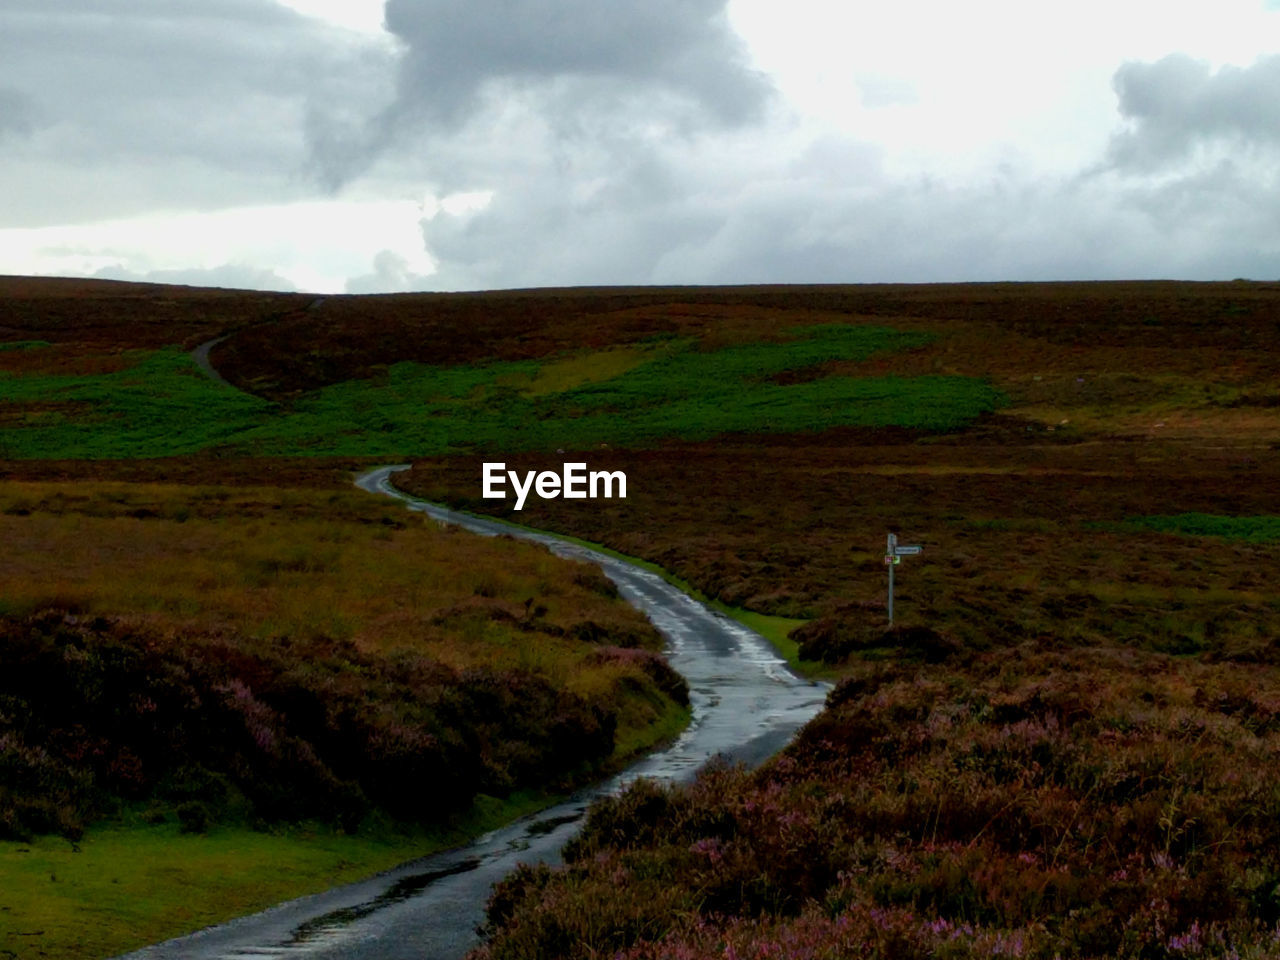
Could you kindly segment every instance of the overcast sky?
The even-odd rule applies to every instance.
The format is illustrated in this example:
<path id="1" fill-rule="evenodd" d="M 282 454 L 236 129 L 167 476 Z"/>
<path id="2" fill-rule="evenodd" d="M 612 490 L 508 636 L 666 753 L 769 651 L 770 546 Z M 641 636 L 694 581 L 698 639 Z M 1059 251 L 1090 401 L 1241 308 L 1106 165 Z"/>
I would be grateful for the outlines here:
<path id="1" fill-rule="evenodd" d="M 191 0 L 5 0 L 0 8 L 0 273 L 78 275 L 322 292 L 478 289 L 575 284 L 834 282 L 1151 278 L 1280 279 L 1280 0 L 1083 0 L 1061 5 L 1012 0 L 844 0 Z"/>

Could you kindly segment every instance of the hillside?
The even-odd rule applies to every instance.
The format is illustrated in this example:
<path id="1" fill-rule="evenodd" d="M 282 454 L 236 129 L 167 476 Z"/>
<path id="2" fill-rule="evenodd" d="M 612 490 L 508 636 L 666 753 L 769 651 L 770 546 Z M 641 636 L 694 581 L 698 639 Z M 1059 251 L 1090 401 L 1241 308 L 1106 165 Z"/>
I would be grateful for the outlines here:
<path id="1" fill-rule="evenodd" d="M 579 537 L 649 561 L 745 616 L 764 615 L 795 665 L 843 679 L 827 710 L 782 757 L 754 774 L 719 770 L 688 790 L 639 789 L 597 809 L 563 869 L 533 869 L 512 879 L 491 904 L 488 957 L 785 955 L 1266 956 L 1279 915 L 1276 689 L 1280 689 L 1280 369 L 1280 284 L 1178 282 L 563 290 L 330 298 L 8 278 L 0 285 L 0 474 L 10 482 L 90 485 L 92 503 L 110 502 L 104 482 L 234 490 L 263 483 L 328 497 L 362 464 L 412 460 L 401 486 L 434 500 Z M 480 464 L 495 459 L 522 473 L 576 461 L 628 475 L 626 500 L 483 500 Z M 896 567 L 896 629 L 887 629 L 883 544 L 889 530 L 924 550 Z M 210 360 L 234 388 L 201 375 L 188 351 L 218 337 Z"/>

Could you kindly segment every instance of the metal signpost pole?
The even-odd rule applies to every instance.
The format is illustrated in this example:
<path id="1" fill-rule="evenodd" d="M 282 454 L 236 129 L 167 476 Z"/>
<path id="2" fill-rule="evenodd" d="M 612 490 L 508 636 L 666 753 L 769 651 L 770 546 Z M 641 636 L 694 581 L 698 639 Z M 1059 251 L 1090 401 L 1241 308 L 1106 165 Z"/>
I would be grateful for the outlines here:
<path id="1" fill-rule="evenodd" d="M 894 578 L 896 565 L 901 562 L 901 557 L 920 554 L 923 549 L 921 545 L 899 545 L 896 534 L 888 533 L 887 540 L 885 562 L 888 567 L 889 578 L 888 593 L 888 615 L 889 625 L 892 626 L 894 617 Z"/>
<path id="2" fill-rule="evenodd" d="M 886 561 L 889 576 L 888 589 L 888 617 L 889 625 L 892 626 L 894 617 L 894 577 L 897 560 L 895 553 L 897 538 L 895 534 L 889 533 L 887 538 Z"/>
<path id="3" fill-rule="evenodd" d="M 888 597 L 888 621 L 890 626 L 892 626 L 894 617 L 894 583 L 895 563 L 891 562 L 888 564 L 889 574 Z"/>

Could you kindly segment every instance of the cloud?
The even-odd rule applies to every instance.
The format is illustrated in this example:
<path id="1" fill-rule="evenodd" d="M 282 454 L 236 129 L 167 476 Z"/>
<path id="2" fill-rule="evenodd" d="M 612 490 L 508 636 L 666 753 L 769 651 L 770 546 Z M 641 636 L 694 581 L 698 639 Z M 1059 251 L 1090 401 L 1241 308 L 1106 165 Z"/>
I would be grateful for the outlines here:
<path id="1" fill-rule="evenodd" d="M 9 136 L 24 136 L 33 132 L 37 125 L 37 112 L 34 98 L 20 90 L 12 88 L 0 87 L 0 141 Z"/>
<path id="2" fill-rule="evenodd" d="M 1194 49 L 1223 61 L 1231 55 L 1164 39 L 1185 34 L 1122 24 L 1084 71 L 1035 44 L 1011 51 L 991 40 L 977 63 L 964 30 L 973 18 L 946 6 L 952 29 L 925 39 L 883 28 L 914 15 L 897 13 L 878 30 L 866 4 L 841 19 L 815 0 L 807 23 L 763 0 L 735 0 L 734 24 L 754 2 L 764 27 L 795 29 L 792 74 L 776 73 L 782 90 L 825 90 L 820 114 L 785 100 L 755 68 L 728 18 L 729 0 L 387 0 L 385 35 L 340 29 L 269 0 L 6 0 L 0 14 L 0 272 L 122 271 L 135 278 L 351 292 L 612 283 L 844 281 L 1275 274 L 1280 213 L 1280 56 L 1220 69 L 1169 50 Z M 861 26 L 853 47 L 838 38 Z M 770 63 L 757 35 L 751 51 Z"/>
<path id="3" fill-rule="evenodd" d="M 748 66 L 746 50 L 728 22 L 725 0 L 481 0 L 462 5 L 452 0 L 387 0 L 384 24 L 402 45 L 394 98 L 388 107 L 365 120 L 321 110 L 309 117 L 308 137 L 319 172 L 332 188 L 358 176 L 388 150 L 433 152 L 440 140 L 460 135 L 470 126 L 516 110 L 545 119 L 561 140 L 598 137 L 603 128 L 657 138 L 720 126 L 734 126 L 760 119 L 772 89 L 765 77 Z M 448 176 L 438 163 L 434 175 Z"/>
<path id="4" fill-rule="evenodd" d="M 126 216 L 157 209 L 211 209 L 244 203 L 297 199 L 315 190 L 300 174 L 308 160 L 301 128 L 309 104 L 320 99 L 333 109 L 350 109 L 353 100 L 365 101 L 379 82 L 390 88 L 393 57 L 387 46 L 290 11 L 271 0 L 146 0 L 104 3 L 99 0 L 6 0 L 0 11 L 0 135 L 9 130 L 0 167 L 0 193 L 7 198 L 0 226 L 33 226 Z"/>
<path id="5" fill-rule="evenodd" d="M 402 99 L 435 120 L 457 121 L 473 108 L 485 84 L 507 80 L 517 85 L 547 83 L 568 79 L 617 85 L 616 92 L 651 93 L 654 88 L 666 89 L 701 106 L 714 118 L 734 124 L 755 115 L 766 88 L 761 78 L 745 68 L 745 53 L 725 14 L 725 0 L 501 0 L 485 0 L 463 5 L 450 0 L 387 0 L 385 26 L 407 44 L 400 91 Z"/>
<path id="6" fill-rule="evenodd" d="M 406 258 L 390 250 L 382 250 L 374 257 L 372 273 L 351 278 L 347 283 L 345 292 L 351 294 L 394 293 L 423 291 L 435 289 L 435 279 L 429 275 L 416 273 Z"/>
<path id="7" fill-rule="evenodd" d="M 743 195 L 725 206 L 725 216 L 712 236 L 692 238 L 672 248 L 654 269 L 654 278 L 663 283 L 852 282 L 915 282 L 1153 278 L 1221 279 L 1244 275 L 1268 278 L 1280 272 L 1280 241 L 1272 227 L 1280 207 L 1261 185 L 1252 195 L 1224 205 L 1218 201 L 1227 184 L 1208 183 L 1136 188 L 1110 180 L 1062 181 L 1012 175 L 1002 182 L 958 184 L 923 181 L 889 182 L 868 190 L 842 185 L 832 176 L 819 204 L 812 183 L 797 182 Z"/>
<path id="8" fill-rule="evenodd" d="M 210 268 L 168 269 L 154 270 L 141 273 L 128 270 L 121 265 L 105 267 L 95 272 L 93 276 L 104 279 L 236 289 L 284 291 L 293 291 L 297 289 L 292 283 L 272 270 L 245 264 L 229 263 Z"/>
<path id="9" fill-rule="evenodd" d="M 1116 72 L 1113 82 L 1121 115 L 1127 122 L 1127 128 L 1112 139 L 1108 156 L 1114 166 L 1148 172 L 1192 157 L 1199 148 L 1216 145 L 1271 150 L 1280 144 L 1280 54 L 1260 58 L 1249 67 L 1225 66 L 1213 72 L 1208 63 L 1178 53 L 1152 63 L 1127 62 Z"/>
<path id="10" fill-rule="evenodd" d="M 1266 278 L 1280 274 L 1280 174 L 1261 177 L 1238 165 L 1224 164 L 1173 181 L 1108 173 L 1086 178 L 1041 176 L 1017 167 L 995 170 L 981 181 L 902 176 L 885 167 L 879 147 L 833 134 L 813 142 L 776 128 L 772 152 L 751 154 L 747 148 L 757 137 L 744 133 L 699 143 L 684 151 L 670 145 L 620 166 L 524 165 L 520 190 L 499 190 L 484 210 L 424 220 L 424 242 L 438 269 L 429 279 L 436 290 L 583 284 L 662 284 L 841 283 L 1150 278 L 1227 279 L 1238 276 Z"/>
<path id="11" fill-rule="evenodd" d="M 856 78 L 863 105 L 871 109 L 894 106 L 917 104 L 920 98 L 916 85 L 906 78 L 870 73 L 860 73 Z"/>

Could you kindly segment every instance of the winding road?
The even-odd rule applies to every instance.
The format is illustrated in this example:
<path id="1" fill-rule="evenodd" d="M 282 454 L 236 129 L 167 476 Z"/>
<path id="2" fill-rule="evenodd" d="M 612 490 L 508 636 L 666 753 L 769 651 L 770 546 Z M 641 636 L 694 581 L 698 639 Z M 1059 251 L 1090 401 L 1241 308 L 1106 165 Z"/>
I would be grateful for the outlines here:
<path id="1" fill-rule="evenodd" d="M 202 343 L 192 350 L 190 354 L 198 369 L 206 376 L 215 382 L 228 386 L 233 386 L 211 365 L 210 354 L 213 347 L 227 339 L 231 334 L 223 334 L 223 335 Z"/>
<path id="2" fill-rule="evenodd" d="M 350 960 L 448 960 L 461 957 L 479 942 L 475 929 L 482 919 L 490 887 L 521 862 L 557 862 L 560 848 L 574 832 L 592 798 L 619 791 L 638 777 L 685 781 L 716 754 L 753 766 L 779 750 L 823 705 L 827 686 L 795 677 L 762 637 L 680 592 L 655 574 L 627 562 L 543 533 L 521 529 L 415 500 L 395 488 L 390 477 L 404 466 L 371 470 L 356 481 L 362 489 L 403 499 L 411 509 L 484 535 L 506 534 L 542 543 L 559 555 L 599 564 L 626 600 L 645 612 L 668 641 L 667 659 L 690 683 L 693 720 L 675 743 L 646 757 L 611 780 L 580 792 L 568 801 L 487 834 L 466 847 L 413 861 L 370 879 L 311 896 L 126 955 L 129 960 L 244 960 L 251 958 L 346 958 Z"/>

